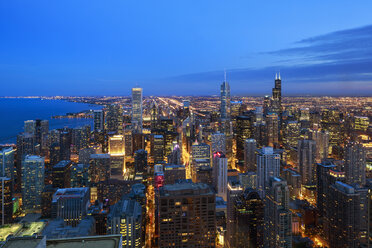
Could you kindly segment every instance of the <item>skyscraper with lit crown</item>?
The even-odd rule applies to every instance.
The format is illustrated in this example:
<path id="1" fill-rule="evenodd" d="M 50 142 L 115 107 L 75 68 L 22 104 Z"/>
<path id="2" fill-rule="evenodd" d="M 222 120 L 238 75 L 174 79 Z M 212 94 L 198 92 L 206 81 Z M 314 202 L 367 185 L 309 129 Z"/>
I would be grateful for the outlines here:
<path id="1" fill-rule="evenodd" d="M 132 120 L 133 130 L 136 132 L 142 133 L 142 88 L 132 88 Z"/>

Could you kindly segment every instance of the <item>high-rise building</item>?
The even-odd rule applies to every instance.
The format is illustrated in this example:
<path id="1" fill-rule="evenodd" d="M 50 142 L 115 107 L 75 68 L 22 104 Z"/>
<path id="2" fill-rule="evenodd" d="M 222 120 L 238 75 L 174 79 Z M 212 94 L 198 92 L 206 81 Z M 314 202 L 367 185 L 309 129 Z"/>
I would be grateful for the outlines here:
<path id="1" fill-rule="evenodd" d="M 251 139 L 253 136 L 253 131 L 252 133 L 253 125 L 252 116 L 238 116 L 236 120 L 236 159 L 240 161 L 244 160 L 244 148 L 245 142 L 247 139 Z"/>
<path id="2" fill-rule="evenodd" d="M 69 188 L 71 185 L 71 172 L 72 162 L 69 160 L 63 160 L 53 166 L 53 172 L 52 170 L 53 178 L 53 187 L 56 188 Z"/>
<path id="3" fill-rule="evenodd" d="M 360 189 L 352 187 L 351 185 L 336 181 L 336 183 L 330 186 L 329 193 L 327 197 L 327 208 L 329 208 L 329 223 L 331 231 L 330 230 L 328 238 L 330 248 L 348 248 L 367 247 L 369 237 L 367 216 L 368 210 L 368 194 L 366 189 Z"/>
<path id="4" fill-rule="evenodd" d="M 135 151 L 134 161 L 135 169 L 138 172 L 143 172 L 147 171 L 148 165 L 147 163 L 148 161 L 147 151 L 143 149 L 142 149 Z"/>
<path id="5" fill-rule="evenodd" d="M 257 167 L 256 164 L 256 151 L 257 147 L 256 140 L 252 139 L 246 139 L 244 143 L 244 160 L 245 170 L 248 171 L 256 171 Z"/>
<path id="6" fill-rule="evenodd" d="M 365 185 L 366 181 L 366 151 L 362 144 L 358 143 L 351 142 L 351 143 L 346 144 L 344 153 L 345 159 L 345 165 L 344 167 L 346 179 L 346 183 L 351 184 L 352 184 L 356 183 L 361 185 L 361 186 Z"/>
<path id="7" fill-rule="evenodd" d="M 1 182 L 0 193 L 0 198 L 1 206 L 0 210 L 1 220 L 1 225 L 4 225 L 12 222 L 13 208 L 13 182 L 11 178 L 4 177 L 0 177 Z"/>
<path id="8" fill-rule="evenodd" d="M 321 124 L 322 130 L 328 131 L 329 135 L 329 144 L 332 148 L 333 147 L 337 145 L 341 142 L 342 137 L 341 132 L 341 120 L 340 113 L 338 110 L 332 109 L 324 109 L 321 114 Z"/>
<path id="9" fill-rule="evenodd" d="M 110 179 L 111 172 L 110 168 L 111 164 L 111 159 L 110 154 L 92 154 L 90 158 L 89 177 L 90 183 L 94 185 L 95 184 L 102 181 L 106 181 Z"/>
<path id="10" fill-rule="evenodd" d="M 26 155 L 22 163 L 22 200 L 23 208 L 27 214 L 28 213 L 40 212 L 41 202 L 41 196 L 44 186 L 44 158 L 39 156 L 33 155 Z"/>
<path id="11" fill-rule="evenodd" d="M 107 128 L 107 132 L 111 134 L 123 134 L 123 110 L 121 105 L 116 104 L 112 104 L 107 107 L 106 122 Z"/>
<path id="12" fill-rule="evenodd" d="M 289 208 L 289 190 L 286 181 L 278 177 L 271 177 L 269 181 L 268 189 L 266 194 L 265 201 L 265 210 L 264 219 L 265 223 L 264 230 L 264 247 L 288 248 L 292 247 L 292 226 L 291 220 L 292 216 L 291 212 Z"/>
<path id="13" fill-rule="evenodd" d="M 368 130 L 369 124 L 370 124 L 369 117 L 359 116 L 355 116 L 353 125 L 354 131 L 364 132 Z"/>
<path id="14" fill-rule="evenodd" d="M 236 198 L 234 203 L 235 221 L 235 231 L 233 235 L 235 242 L 235 247 L 263 247 L 264 231 L 264 205 L 263 201 L 258 194 L 258 192 L 252 189 L 247 189 Z"/>
<path id="15" fill-rule="evenodd" d="M 1 177 L 6 177 L 12 179 L 14 179 L 14 152 L 13 148 L 9 147 L 10 148 L 3 148 L 0 152 L 1 173 Z"/>
<path id="16" fill-rule="evenodd" d="M 105 122 L 104 117 L 104 111 L 102 110 L 94 110 L 94 119 L 93 128 L 95 132 L 100 132 L 104 131 L 104 126 Z"/>
<path id="17" fill-rule="evenodd" d="M 76 153 L 81 149 L 88 148 L 90 135 L 91 129 L 90 125 L 85 125 L 85 126 L 72 129 L 72 146 L 75 153 L 76 151 Z"/>
<path id="18" fill-rule="evenodd" d="M 276 113 L 271 112 L 273 113 L 269 113 L 265 116 L 266 124 L 266 146 L 268 146 L 277 147 L 279 143 L 279 115 Z"/>
<path id="19" fill-rule="evenodd" d="M 90 165 L 88 164 L 84 164 L 80 163 L 80 164 L 73 165 L 71 168 L 71 173 L 70 171 L 71 177 L 71 188 L 89 187 L 89 169 Z"/>
<path id="20" fill-rule="evenodd" d="M 142 88 L 132 88 L 132 120 L 131 122 L 133 126 L 133 130 L 136 132 L 142 133 Z"/>
<path id="21" fill-rule="evenodd" d="M 172 184 L 176 183 L 177 180 L 184 180 L 186 179 L 186 175 L 185 166 L 183 165 L 165 165 L 164 168 L 163 173 L 164 171 L 164 184 Z"/>
<path id="22" fill-rule="evenodd" d="M 226 120 L 230 119 L 231 109 L 230 100 L 231 102 L 230 90 L 230 86 L 228 82 L 226 80 L 226 75 L 224 81 L 221 85 L 220 90 L 220 95 L 221 107 L 220 105 L 221 120 Z"/>
<path id="23" fill-rule="evenodd" d="M 151 152 L 152 158 L 153 156 L 154 163 L 159 163 L 164 161 L 164 136 L 162 135 L 152 135 Z"/>
<path id="24" fill-rule="evenodd" d="M 291 148 L 297 147 L 298 143 L 298 140 L 300 136 L 300 126 L 298 122 L 296 121 L 286 121 L 283 128 L 283 143 L 285 146 L 285 147 L 290 149 Z"/>
<path id="25" fill-rule="evenodd" d="M 158 212 L 159 214 L 158 226 L 159 240 L 159 247 L 208 247 L 215 247 L 216 219 L 215 215 L 216 209 L 215 195 L 208 185 L 201 183 L 184 182 L 176 184 L 163 186 L 159 190 Z"/>
<path id="26" fill-rule="evenodd" d="M 281 83 L 281 81 L 280 72 L 278 77 L 276 74 L 275 81 L 275 86 L 272 90 L 272 96 L 271 107 L 271 111 L 278 114 L 278 116 L 281 116 L 282 108 Z"/>
<path id="27" fill-rule="evenodd" d="M 222 133 L 218 132 L 211 135 L 211 144 L 212 154 L 215 152 L 222 151 L 220 152 L 226 153 L 226 135 Z"/>
<path id="28" fill-rule="evenodd" d="M 90 194 L 89 187 L 85 187 L 81 188 L 65 188 L 59 189 L 54 193 L 51 204 L 52 206 L 52 218 L 62 218 L 67 225 L 77 226 L 82 219 L 86 216 L 89 204 Z"/>
<path id="29" fill-rule="evenodd" d="M 229 247 L 236 247 L 236 240 L 234 239 L 236 232 L 236 215 L 235 202 L 236 200 L 244 190 L 242 186 L 239 181 L 235 180 L 229 180 L 228 184 L 227 185 L 227 196 L 226 217 L 226 234 L 225 238 L 226 246 Z"/>
<path id="30" fill-rule="evenodd" d="M 302 180 L 302 184 L 305 185 L 315 185 L 316 183 L 316 142 L 313 140 L 299 140 L 298 143 L 298 162 L 299 170 Z"/>
<path id="31" fill-rule="evenodd" d="M 108 146 L 109 150 L 109 153 L 111 157 L 111 167 L 110 165 L 111 171 L 111 176 L 114 177 L 122 178 L 125 165 L 125 140 L 123 135 L 115 135 L 110 137 L 109 138 Z"/>
<path id="32" fill-rule="evenodd" d="M 217 152 L 213 154 L 213 184 L 216 190 L 217 194 L 217 196 L 222 197 L 226 202 L 227 196 L 227 178 L 228 164 L 228 160 L 225 155 L 221 152 Z"/>
<path id="33" fill-rule="evenodd" d="M 269 179 L 272 177 L 278 177 L 280 174 L 280 155 L 274 152 L 273 148 L 271 147 L 263 147 L 262 149 L 258 150 L 257 159 L 257 188 L 260 195 L 263 198 L 265 194 L 265 190 L 268 190 L 269 184 Z"/>
<path id="34" fill-rule="evenodd" d="M 310 138 L 316 142 L 316 159 L 317 163 L 320 163 L 322 160 L 327 158 L 328 157 L 329 149 L 329 134 L 328 132 L 323 130 L 321 131 L 317 130 L 319 131 L 314 131 L 310 132 Z"/>
<path id="35" fill-rule="evenodd" d="M 140 203 L 134 200 L 128 199 L 123 199 L 112 207 L 111 211 L 107 218 L 108 227 L 107 234 L 122 234 L 122 247 L 129 247 L 133 248 L 138 247 L 142 247 L 143 243 L 141 231 L 142 231 L 142 218 L 144 218 L 142 215 L 142 211 Z"/>

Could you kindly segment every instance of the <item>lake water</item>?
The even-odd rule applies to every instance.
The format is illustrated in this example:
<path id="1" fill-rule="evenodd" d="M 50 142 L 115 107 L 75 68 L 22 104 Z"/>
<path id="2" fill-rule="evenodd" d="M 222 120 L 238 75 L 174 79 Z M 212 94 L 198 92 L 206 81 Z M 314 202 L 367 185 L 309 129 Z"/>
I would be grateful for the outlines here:
<path id="1" fill-rule="evenodd" d="M 35 99 L 19 98 L 15 99 L 9 98 L 0 98 L 0 144 L 9 143 L 15 143 L 17 134 L 23 131 L 24 120 L 42 119 L 49 120 L 49 130 L 53 129 L 67 127 L 72 127 L 70 128 L 86 125 L 93 125 L 93 119 L 51 119 L 52 116 L 57 115 L 63 115 L 67 113 L 74 113 L 91 109 L 101 109 L 103 106 L 81 103 L 77 103 L 60 100 L 47 100 Z"/>

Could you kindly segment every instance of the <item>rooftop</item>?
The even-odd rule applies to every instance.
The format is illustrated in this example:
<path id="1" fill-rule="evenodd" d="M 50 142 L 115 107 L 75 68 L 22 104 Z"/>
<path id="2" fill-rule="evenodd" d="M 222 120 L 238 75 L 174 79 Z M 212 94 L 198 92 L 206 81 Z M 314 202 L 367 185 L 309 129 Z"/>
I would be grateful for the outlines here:
<path id="1" fill-rule="evenodd" d="M 97 236 L 81 237 L 71 238 L 55 239 L 47 240 L 47 247 L 50 248 L 103 248 L 101 247 L 110 248 L 117 248 L 121 247 L 122 241 L 121 233 L 120 235 L 105 235 Z"/>

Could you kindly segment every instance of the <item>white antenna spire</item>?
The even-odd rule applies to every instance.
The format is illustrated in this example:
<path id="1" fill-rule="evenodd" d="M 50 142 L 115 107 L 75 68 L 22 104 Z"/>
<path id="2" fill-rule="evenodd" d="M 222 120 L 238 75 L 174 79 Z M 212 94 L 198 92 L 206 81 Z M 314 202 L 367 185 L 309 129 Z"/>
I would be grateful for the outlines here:
<path id="1" fill-rule="evenodd" d="M 280 71 L 279 72 L 279 80 L 281 80 Z"/>
<path id="2" fill-rule="evenodd" d="M 276 81 L 277 79 L 277 74 L 276 72 L 275 79 Z"/>
<path id="3" fill-rule="evenodd" d="M 226 69 L 224 69 L 224 82 L 226 82 Z"/>

